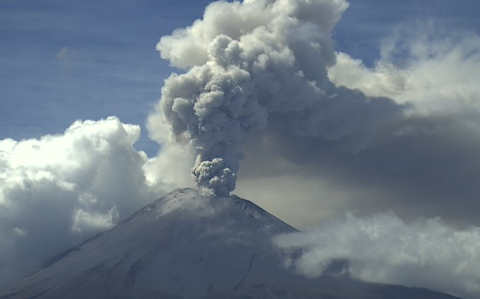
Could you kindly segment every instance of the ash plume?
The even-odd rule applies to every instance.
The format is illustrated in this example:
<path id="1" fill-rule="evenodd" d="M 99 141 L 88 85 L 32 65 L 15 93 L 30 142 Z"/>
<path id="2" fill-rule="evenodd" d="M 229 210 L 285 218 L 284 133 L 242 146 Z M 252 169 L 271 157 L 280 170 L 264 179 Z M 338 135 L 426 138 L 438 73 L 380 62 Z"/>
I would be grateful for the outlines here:
<path id="1" fill-rule="evenodd" d="M 359 91 L 335 86 L 329 79 L 327 70 L 337 62 L 331 37 L 333 28 L 349 5 L 344 0 L 277 0 L 246 0 L 242 2 L 214 2 L 206 8 L 203 19 L 195 21 L 190 27 L 175 30 L 172 35 L 163 37 L 157 46 L 162 58 L 169 60 L 172 66 L 185 70 L 184 74 L 173 74 L 165 82 L 159 107 L 175 141 L 189 141 L 196 148 L 196 160 L 191 171 L 198 188 L 211 190 L 216 195 L 223 196 L 235 189 L 239 163 L 242 157 L 242 147 L 246 141 L 267 128 L 303 137 L 312 137 L 336 143 L 342 150 L 356 152 L 367 146 L 374 133 L 387 122 L 402 116 L 405 106 L 397 104 L 390 99 L 368 97 Z"/>

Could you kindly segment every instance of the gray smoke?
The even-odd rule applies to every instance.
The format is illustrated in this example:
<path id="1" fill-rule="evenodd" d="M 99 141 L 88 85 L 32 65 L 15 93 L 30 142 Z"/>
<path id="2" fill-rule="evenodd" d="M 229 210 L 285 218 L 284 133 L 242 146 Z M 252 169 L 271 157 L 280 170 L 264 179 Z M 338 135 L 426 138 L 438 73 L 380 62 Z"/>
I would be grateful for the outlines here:
<path id="1" fill-rule="evenodd" d="M 196 161 L 192 169 L 195 182 L 199 187 L 210 190 L 218 196 L 226 195 L 235 188 L 243 146 L 248 139 L 269 127 L 302 137 L 312 137 L 331 142 L 335 142 L 340 149 L 351 152 L 361 151 L 380 128 L 402 115 L 405 107 L 385 98 L 366 97 L 362 92 L 342 87 L 336 87 L 328 78 L 327 70 L 337 62 L 331 37 L 334 26 L 349 5 L 343 0 L 246 0 L 242 2 L 214 2 L 206 8 L 203 19 L 184 29 L 178 29 L 171 35 L 162 38 L 157 46 L 162 58 L 169 60 L 172 66 L 187 70 L 184 74 L 174 74 L 167 79 L 163 88 L 160 108 L 175 140 L 187 140 L 193 144 L 196 150 Z"/>

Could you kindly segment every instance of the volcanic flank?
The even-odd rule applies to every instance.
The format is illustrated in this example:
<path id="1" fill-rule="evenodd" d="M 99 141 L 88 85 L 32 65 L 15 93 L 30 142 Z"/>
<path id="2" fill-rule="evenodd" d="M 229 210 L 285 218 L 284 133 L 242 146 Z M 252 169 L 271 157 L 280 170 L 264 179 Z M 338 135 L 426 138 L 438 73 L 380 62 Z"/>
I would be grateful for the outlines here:
<path id="1" fill-rule="evenodd" d="M 310 280 L 297 275 L 284 267 L 284 255 L 270 240 L 277 234 L 297 231 L 252 203 L 234 196 L 221 198 L 200 195 L 195 189 L 177 190 L 146 206 L 123 221 L 109 231 L 93 238 L 53 259 L 41 268 L 26 276 L 13 287 L 2 293 L 1 299 L 34 298 L 38 299 L 57 298 L 110 298 L 121 299 L 134 298 L 151 299 L 198 298 L 263 298 L 357 298 L 433 298 L 438 299 L 454 297 L 421 289 L 412 289 L 403 287 L 369 284 L 353 280 L 332 270 L 329 274 L 315 280 Z"/>

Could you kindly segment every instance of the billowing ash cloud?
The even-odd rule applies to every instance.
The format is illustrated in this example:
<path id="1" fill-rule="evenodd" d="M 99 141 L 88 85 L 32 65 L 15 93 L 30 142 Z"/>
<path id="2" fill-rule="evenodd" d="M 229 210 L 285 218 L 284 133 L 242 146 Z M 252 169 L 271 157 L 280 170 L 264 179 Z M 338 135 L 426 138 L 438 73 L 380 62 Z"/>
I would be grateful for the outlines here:
<path id="1" fill-rule="evenodd" d="M 123 124 L 115 117 L 99 121 L 78 121 L 73 124 L 62 134 L 45 136 L 40 139 L 33 139 L 18 141 L 10 139 L 0 140 L 0 283 L 21 275 L 56 255 L 98 232 L 106 230 L 159 195 L 162 191 L 157 182 L 148 180 L 143 168 L 148 161 L 145 154 L 136 150 L 133 146 L 140 136 L 140 127 L 136 125 Z"/>
<path id="2" fill-rule="evenodd" d="M 163 37 L 157 45 L 162 57 L 169 60 L 172 66 L 187 70 L 183 75 L 174 74 L 166 80 L 158 110 L 164 115 L 153 115 L 151 119 L 164 117 L 169 124 L 174 138 L 178 140 L 190 140 L 196 148 L 196 159 L 192 171 L 196 184 L 221 196 L 235 189 L 243 145 L 250 138 L 268 127 L 298 136 L 312 137 L 336 143 L 343 151 L 356 152 L 364 148 L 381 127 L 402 115 L 404 107 L 386 98 L 368 98 L 361 92 L 335 86 L 328 78 L 327 69 L 336 63 L 336 55 L 333 49 L 331 36 L 333 27 L 349 4 L 342 0 L 277 0 L 211 3 L 206 9 L 203 19 L 195 21 L 190 27 L 176 30 L 171 36 Z"/>
<path id="3" fill-rule="evenodd" d="M 360 218 L 350 215 L 345 220 L 330 222 L 315 230 L 278 236 L 275 240 L 276 245 L 288 252 L 295 252 L 296 257 L 286 259 L 286 266 L 291 267 L 301 274 L 312 278 L 320 276 L 327 269 L 333 260 L 348 260 L 347 272 L 352 276 L 365 281 L 427 288 L 439 290 L 467 298 L 480 298 L 480 273 L 477 268 L 480 261 L 480 227 L 473 227 L 463 230 L 457 230 L 447 226 L 438 218 L 427 219 L 407 224 L 392 214 L 378 214 L 372 217 Z"/>
<path id="4" fill-rule="evenodd" d="M 382 56 L 371 68 L 344 53 L 337 53 L 337 63 L 329 69 L 329 76 L 335 84 L 360 89 L 370 96 L 387 96 L 402 104 L 408 103 L 405 116 L 380 127 L 368 146 L 354 154 L 341 149 L 338 143 L 314 137 L 300 136 L 270 127 L 247 144 L 237 192 L 248 199 L 260 194 L 263 199 L 260 204 L 289 222 L 300 227 L 324 220 L 340 217 L 347 211 L 355 211 L 362 215 L 380 211 L 393 211 L 403 219 L 414 219 L 418 217 L 442 217 L 447 223 L 462 227 L 470 225 L 480 226 L 478 215 L 480 190 L 480 86 L 477 79 L 480 75 L 480 37 L 475 33 L 444 31 L 439 26 L 417 23 L 413 25 L 403 24 L 384 40 L 381 50 Z"/>

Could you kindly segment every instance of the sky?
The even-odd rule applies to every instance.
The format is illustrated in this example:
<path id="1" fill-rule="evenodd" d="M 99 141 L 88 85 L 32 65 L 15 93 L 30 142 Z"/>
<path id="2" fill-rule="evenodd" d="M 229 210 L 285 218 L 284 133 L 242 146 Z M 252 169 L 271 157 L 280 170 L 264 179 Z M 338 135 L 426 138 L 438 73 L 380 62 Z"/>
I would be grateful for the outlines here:
<path id="1" fill-rule="evenodd" d="M 155 47 L 160 37 L 189 22 L 199 16 L 208 1 L 187 1 L 180 4 L 175 1 L 19 1 L 8 1 L 1 2 L 1 35 L 3 41 L 1 47 L 1 88 L 2 92 L 0 138 L 35 138 L 48 134 L 60 133 L 77 119 L 99 119 L 114 115 L 120 117 L 122 121 L 143 124 L 150 107 L 159 99 L 162 82 L 172 71 L 165 62 L 160 59 Z M 139 147 L 154 155 L 155 147 L 148 144 L 147 138 L 143 138 Z"/>
<path id="2" fill-rule="evenodd" d="M 330 258 L 346 258 L 361 261 L 352 271 L 363 280 L 434 288 L 470 298 L 480 298 L 479 272 L 468 265 L 477 265 L 480 245 L 478 211 L 480 194 L 480 91 L 478 80 L 480 73 L 480 4 L 475 0 L 430 0 L 418 1 L 352 0 L 278 1 L 276 5 L 262 6 L 267 0 L 211 4 L 203 15 L 209 1 L 47 1 L 0 0 L 0 241 L 0 280 L 9 280 L 36 266 L 52 256 L 113 225 L 147 203 L 176 188 L 196 186 L 219 195 L 233 193 L 253 201 L 305 233 L 279 240 L 278 245 L 287 249 L 301 247 L 307 253 L 293 266 L 301 274 L 315 277 Z M 411 258 L 400 259 L 401 254 L 393 250 L 399 240 L 377 236 L 401 235 Z M 382 277 L 377 276 L 379 264 L 372 261 L 372 256 L 381 256 Z M 363 249 L 336 256 L 344 246 Z M 451 276 L 441 277 L 437 274 L 455 268 Z M 325 240 L 335 240 L 330 248 L 323 246 Z M 444 250 L 438 256 L 436 244 L 442 244 Z"/>

